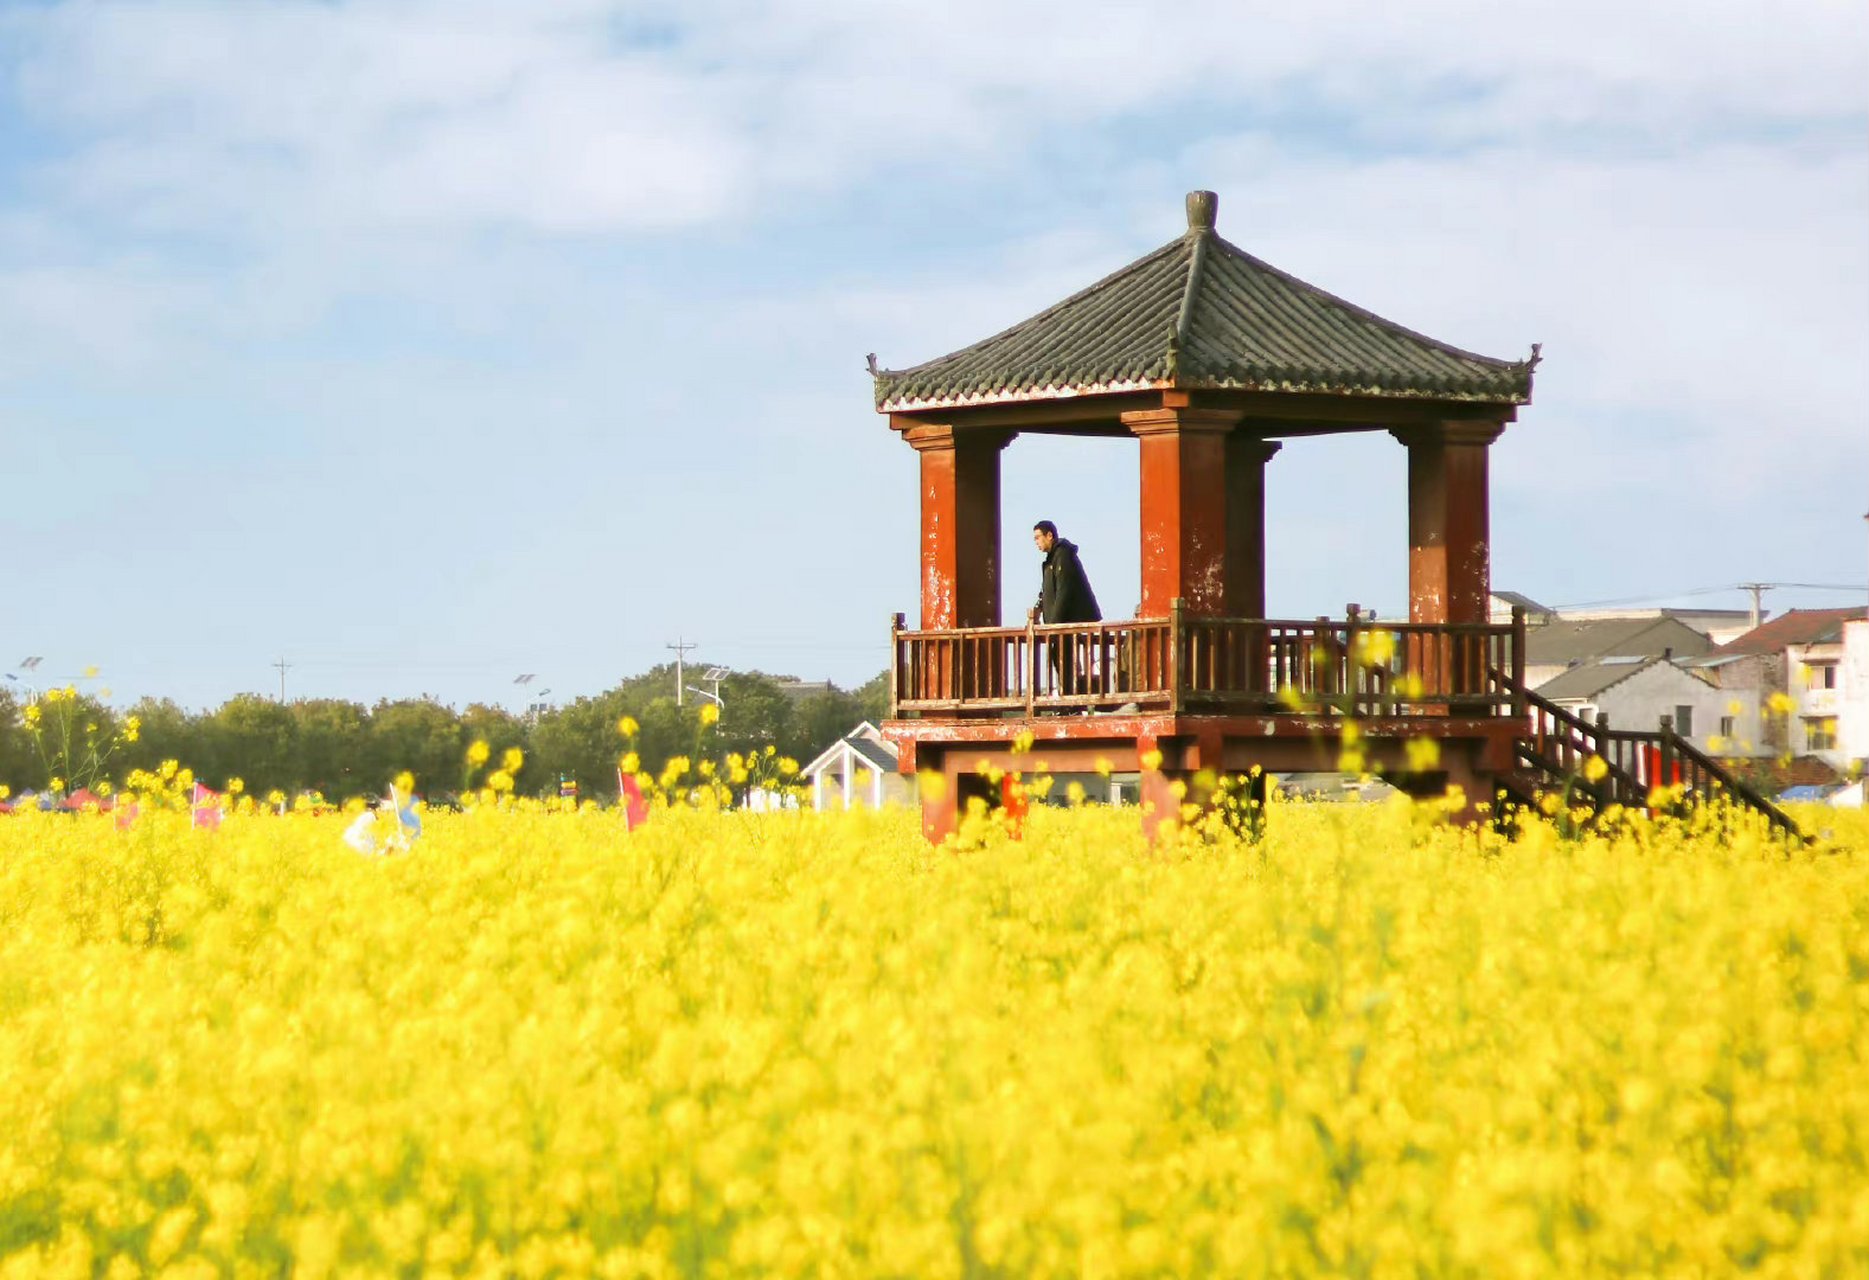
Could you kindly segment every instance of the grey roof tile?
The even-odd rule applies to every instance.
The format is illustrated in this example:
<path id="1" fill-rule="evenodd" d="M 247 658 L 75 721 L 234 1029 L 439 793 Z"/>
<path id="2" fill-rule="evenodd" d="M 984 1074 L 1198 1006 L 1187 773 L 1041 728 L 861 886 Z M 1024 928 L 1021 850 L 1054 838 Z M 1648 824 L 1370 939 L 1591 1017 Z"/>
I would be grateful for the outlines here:
<path id="1" fill-rule="evenodd" d="M 1526 647 L 1528 664 L 1537 666 L 1588 661 L 1612 654 L 1656 657 L 1668 652 L 1678 658 L 1699 657 L 1714 648 L 1709 637 L 1672 617 L 1650 617 L 1576 620 L 1558 618 L 1527 629 Z"/>
<path id="2" fill-rule="evenodd" d="M 1160 387 L 1289 391 L 1434 398 L 1514 404 L 1529 402 L 1535 359 L 1507 361 L 1467 352 L 1398 325 L 1280 271 L 1219 237 L 1209 225 L 1192 225 L 1187 233 L 1067 299 L 988 339 L 909 369 L 877 372 L 875 390 L 879 410 L 898 411 Z"/>
<path id="3" fill-rule="evenodd" d="M 1661 661 L 1658 656 L 1625 663 L 1596 661 L 1573 667 L 1537 688 L 1537 692 L 1541 698 L 1556 701 L 1593 698 L 1614 685 Z"/>

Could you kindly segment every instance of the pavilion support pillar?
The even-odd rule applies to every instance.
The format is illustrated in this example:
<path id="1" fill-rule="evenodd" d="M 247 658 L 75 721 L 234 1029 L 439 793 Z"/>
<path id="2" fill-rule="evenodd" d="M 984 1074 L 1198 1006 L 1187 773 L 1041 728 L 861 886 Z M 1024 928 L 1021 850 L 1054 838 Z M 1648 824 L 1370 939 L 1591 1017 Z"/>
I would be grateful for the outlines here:
<path id="1" fill-rule="evenodd" d="M 1241 416 L 1238 412 L 1183 408 L 1124 412 L 1122 422 L 1140 440 L 1141 614 L 1146 617 L 1167 617 L 1173 600 L 1181 599 L 1188 614 L 1219 616 L 1226 611 L 1230 531 L 1228 515 L 1228 435 Z"/>
<path id="2" fill-rule="evenodd" d="M 1407 448 L 1410 622 L 1484 624 L 1489 620 L 1490 570 L 1489 494 L 1489 448 L 1503 431 L 1503 423 L 1484 420 L 1450 420 L 1393 430 L 1392 434 Z M 1438 645 L 1412 639 L 1407 663 L 1438 691 L 1471 694 L 1485 692 L 1484 642 L 1455 636 Z"/>
<path id="3" fill-rule="evenodd" d="M 1225 438 L 1227 528 L 1224 613 L 1229 617 L 1260 618 L 1266 617 L 1265 466 L 1281 447 L 1279 443 L 1236 431 Z"/>
<path id="4" fill-rule="evenodd" d="M 1504 428 L 1498 422 L 1454 420 L 1394 430 L 1393 435 L 1407 447 L 1410 621 L 1485 623 L 1489 617 L 1490 565 L 1488 450 Z"/>
<path id="5" fill-rule="evenodd" d="M 1005 431 L 961 430 L 943 425 L 915 425 L 903 433 L 920 457 L 921 563 L 921 629 L 998 626 L 1000 621 L 1000 454 L 1013 435 Z"/>

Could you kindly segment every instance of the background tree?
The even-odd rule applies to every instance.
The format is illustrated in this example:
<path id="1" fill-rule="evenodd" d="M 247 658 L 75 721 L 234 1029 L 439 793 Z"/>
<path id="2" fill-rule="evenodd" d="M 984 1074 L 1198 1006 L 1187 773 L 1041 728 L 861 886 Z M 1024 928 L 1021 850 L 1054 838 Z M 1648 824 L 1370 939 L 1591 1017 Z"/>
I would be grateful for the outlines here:
<path id="1" fill-rule="evenodd" d="M 228 779 L 239 777 L 250 791 L 261 794 L 269 790 L 295 788 L 300 772 L 297 724 L 289 707 L 257 694 L 242 694 L 226 702 L 206 721 L 206 750 L 201 759 L 191 763 L 200 779 L 212 786 L 224 786 Z"/>
<path id="2" fill-rule="evenodd" d="M 206 759 L 204 717 L 193 715 L 172 700 L 145 697 L 135 704 L 125 714 L 125 718 L 135 715 L 139 724 L 137 740 L 124 746 L 119 756 L 120 780 L 132 769 L 139 768 L 154 771 L 164 760 L 175 760 L 197 769 Z"/>
<path id="3" fill-rule="evenodd" d="M 379 702 L 369 715 L 369 730 L 359 791 L 382 791 L 401 770 L 413 772 L 418 793 L 452 791 L 457 785 L 466 741 L 458 718 L 452 710 L 429 698 Z"/>
<path id="4" fill-rule="evenodd" d="M 756 671 L 731 673 L 719 685 L 725 707 L 719 724 L 703 733 L 699 712 L 710 700 L 691 694 L 677 707 L 674 664 L 662 664 L 530 721 L 489 704 L 474 704 L 459 713 L 430 699 L 384 700 L 371 709 L 339 699 L 305 699 L 283 706 L 258 695 L 240 695 L 212 712 L 192 713 L 171 700 L 146 698 L 119 715 L 89 699 L 71 703 L 81 746 L 86 725 L 96 723 L 99 740 L 133 714 L 141 724 L 137 742 L 122 742 L 105 762 L 112 781 L 120 784 L 132 768 L 152 769 L 173 758 L 214 786 L 238 775 L 251 791 L 314 789 L 335 800 L 379 791 L 403 768 L 414 772 L 422 794 L 439 797 L 461 787 L 466 744 L 486 740 L 494 768 L 508 747 L 524 749 L 527 763 L 515 779 L 516 790 L 531 794 L 554 792 L 561 776 L 577 780 L 584 796 L 613 794 L 618 760 L 626 745 L 616 727 L 621 716 L 632 716 L 641 728 L 635 745 L 644 768 L 657 771 L 670 756 L 762 751 L 767 744 L 803 763 L 862 720 L 881 721 L 886 703 L 886 674 L 853 691 L 821 690 L 800 698 L 784 688 L 790 679 Z M 45 787 L 48 773 L 13 691 L 0 689 L 0 781 L 15 789 Z"/>
<path id="5" fill-rule="evenodd" d="M 16 792 L 31 787 L 43 786 L 42 769 L 31 739 L 20 716 L 19 704 L 11 690 L 0 688 L 0 781 Z"/>
<path id="6" fill-rule="evenodd" d="M 879 726 L 888 715 L 889 670 L 885 669 L 850 693 L 856 705 L 857 718 Z"/>
<path id="7" fill-rule="evenodd" d="M 720 696 L 725 704 L 714 732 L 719 751 L 758 752 L 769 744 L 790 755 L 796 735 L 793 724 L 793 702 L 774 678 L 757 671 L 731 674 L 720 682 Z"/>
<path id="8" fill-rule="evenodd" d="M 369 715 L 361 704 L 337 699 L 305 699 L 291 703 L 290 710 L 297 727 L 299 765 L 292 790 L 314 790 L 334 801 L 377 789 L 374 777 L 366 780 L 370 735 Z"/>
<path id="9" fill-rule="evenodd" d="M 545 786 L 548 781 L 555 784 L 555 777 L 547 779 L 547 772 L 538 766 L 532 744 L 532 726 L 526 721 L 498 707 L 480 703 L 470 704 L 460 716 L 463 742 L 485 741 L 491 750 L 488 768 L 498 768 L 506 750 L 517 747 L 525 753 L 526 763 L 515 777 L 515 789 L 522 793 L 533 792 Z M 460 785 L 465 770 L 457 760 L 457 775 L 450 788 Z"/>
<path id="10" fill-rule="evenodd" d="M 614 794 L 617 763 L 626 745 L 617 728 L 619 718 L 632 712 L 620 688 L 596 696 L 582 698 L 541 715 L 530 731 L 533 753 L 528 763 L 528 789 L 550 785 L 555 790 L 560 777 L 576 781 L 583 797 Z"/>
<path id="11" fill-rule="evenodd" d="M 787 742 L 781 750 L 803 764 L 809 762 L 852 729 L 863 719 L 856 698 L 843 691 L 815 693 L 799 701 L 793 710 L 792 729 Z"/>

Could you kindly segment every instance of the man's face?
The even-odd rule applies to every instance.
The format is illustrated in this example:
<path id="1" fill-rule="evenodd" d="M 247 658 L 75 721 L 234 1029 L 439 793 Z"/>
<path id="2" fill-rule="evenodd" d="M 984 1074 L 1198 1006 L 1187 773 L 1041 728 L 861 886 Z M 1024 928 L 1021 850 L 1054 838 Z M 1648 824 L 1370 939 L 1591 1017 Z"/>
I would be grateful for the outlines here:
<path id="1" fill-rule="evenodd" d="M 1048 554 L 1054 545 L 1056 540 L 1055 535 L 1043 530 L 1035 529 L 1033 533 L 1034 546 L 1042 553 Z"/>

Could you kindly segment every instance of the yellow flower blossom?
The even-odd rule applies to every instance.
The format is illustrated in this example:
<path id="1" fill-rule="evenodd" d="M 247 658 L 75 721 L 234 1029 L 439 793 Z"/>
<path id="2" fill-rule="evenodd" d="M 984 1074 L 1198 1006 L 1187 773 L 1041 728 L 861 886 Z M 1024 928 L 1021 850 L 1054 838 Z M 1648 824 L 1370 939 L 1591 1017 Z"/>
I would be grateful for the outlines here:
<path id="1" fill-rule="evenodd" d="M 1864 1214 L 1861 1169 L 1845 1137 L 1869 1115 L 1860 905 L 1869 894 L 1869 815 L 1825 809 L 1834 849 L 1791 849 L 1742 820 L 1706 824 L 1638 813 L 1577 830 L 1572 812 L 1516 815 L 1517 835 L 1419 819 L 1462 810 L 1464 795 L 1420 806 L 1276 802 L 1258 842 L 1197 801 L 1222 777 L 1150 793 L 1185 829 L 1145 844 L 1136 808 L 1036 803 L 1015 830 L 971 794 L 967 834 L 942 851 L 924 845 L 913 810 L 735 813 L 720 788 L 653 796 L 650 821 L 625 837 L 613 811 L 486 793 L 462 812 L 427 812 L 421 842 L 390 860 L 351 856 L 340 839 L 353 817 L 265 811 L 243 797 L 215 833 L 154 802 L 123 832 L 109 813 L 0 817 L 0 970 L 6 977 L 0 1180 L 22 1226 L 0 1270 L 25 1276 L 277 1274 L 286 1256 L 293 1275 L 1304 1275 L 1360 1269 L 1404 1275 L 1730 1274 L 1742 1253 L 1761 1275 L 1855 1275 Z"/>
<path id="2" fill-rule="evenodd" d="M 710 702 L 703 705 L 699 711 L 699 720 L 702 726 L 706 727 L 715 725 L 720 719 L 720 708 L 715 704 Z"/>
<path id="3" fill-rule="evenodd" d="M 1441 756 L 1440 746 L 1437 740 L 1431 737 L 1422 736 L 1406 740 L 1405 753 L 1409 770 L 1416 772 L 1429 772 L 1439 767 Z"/>

